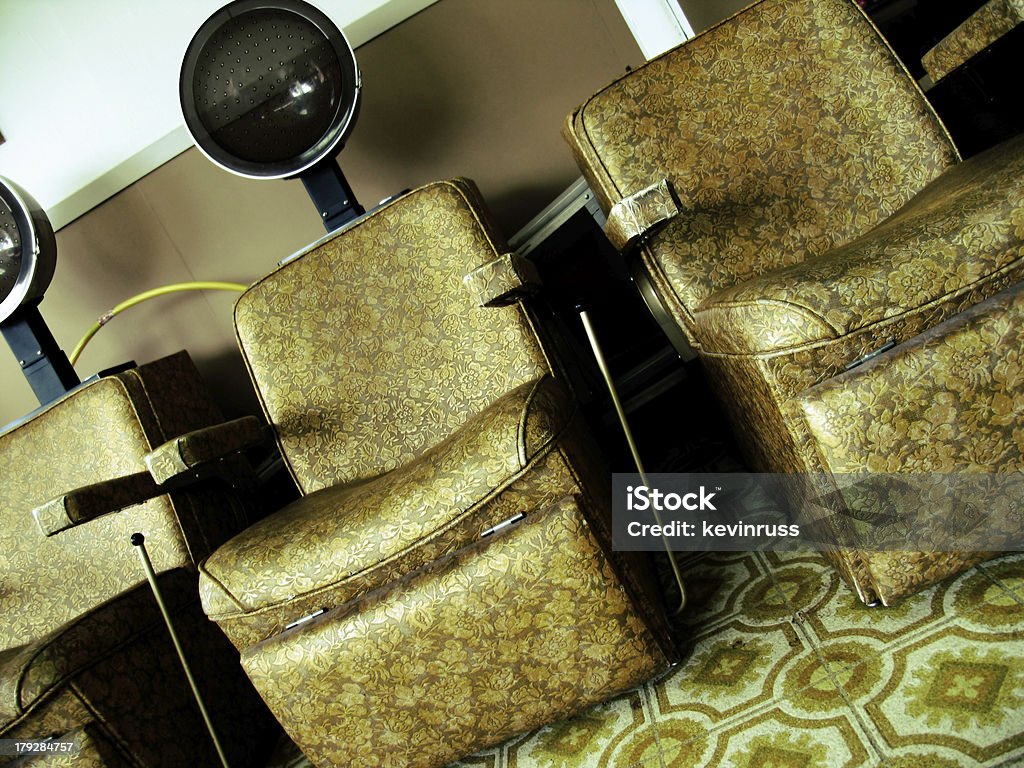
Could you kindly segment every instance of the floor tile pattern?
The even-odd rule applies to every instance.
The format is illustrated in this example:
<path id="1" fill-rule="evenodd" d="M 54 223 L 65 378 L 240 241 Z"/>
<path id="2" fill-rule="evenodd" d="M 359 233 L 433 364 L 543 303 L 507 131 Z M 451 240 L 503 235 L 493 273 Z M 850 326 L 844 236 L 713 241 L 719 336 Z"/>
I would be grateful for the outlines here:
<path id="1" fill-rule="evenodd" d="M 454 764 L 460 768 L 678 768 L 713 766 L 736 768 L 955 768 L 1024 766 L 1024 552 L 1001 557 L 889 607 L 863 607 L 818 553 L 711 553 L 687 556 L 682 563 L 689 591 L 689 606 L 673 621 L 685 650 L 683 661 L 659 679 L 571 719 L 555 723 Z M 293 746 L 283 743 L 272 768 L 306 768 L 309 764 Z"/>

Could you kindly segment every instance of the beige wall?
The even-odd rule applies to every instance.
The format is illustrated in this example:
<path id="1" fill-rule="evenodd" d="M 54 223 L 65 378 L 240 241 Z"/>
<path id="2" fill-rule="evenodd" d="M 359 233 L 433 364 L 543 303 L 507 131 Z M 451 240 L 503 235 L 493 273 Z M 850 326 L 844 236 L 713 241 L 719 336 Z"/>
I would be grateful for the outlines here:
<path id="1" fill-rule="evenodd" d="M 643 58 L 610 0 L 518 0 L 513 3 L 443 0 L 356 51 L 363 75 L 364 99 L 358 124 L 339 160 L 359 199 L 367 208 L 383 197 L 434 179 L 463 175 L 476 180 L 507 235 L 511 235 L 579 175 L 558 133 L 566 113 L 595 90 Z M 193 280 L 254 281 L 282 258 L 324 234 L 315 210 L 298 181 L 251 182 L 220 171 L 192 148 L 60 231 L 57 273 L 40 310 L 67 352 L 98 315 L 131 295 L 166 283 Z M 235 346 L 231 322 L 232 294 L 206 292 L 156 299 L 118 316 L 95 337 L 76 367 L 82 376 L 129 359 L 144 362 L 184 347 L 189 350 L 229 415 L 257 409 Z M 0 425 L 16 418 L 37 405 L 8 350 L 0 353 Z"/>

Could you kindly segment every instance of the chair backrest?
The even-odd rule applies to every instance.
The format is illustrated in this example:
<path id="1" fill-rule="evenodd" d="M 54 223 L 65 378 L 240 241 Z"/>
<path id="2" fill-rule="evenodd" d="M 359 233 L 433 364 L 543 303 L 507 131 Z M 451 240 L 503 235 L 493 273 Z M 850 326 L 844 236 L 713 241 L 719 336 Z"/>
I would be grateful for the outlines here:
<path id="1" fill-rule="evenodd" d="M 376 476 L 409 461 L 457 430 L 466 420 L 508 391 L 550 369 L 522 307 L 480 308 L 463 284 L 463 275 L 494 258 L 502 246 L 486 221 L 477 192 L 470 182 L 458 180 L 424 186 L 377 210 L 269 274 L 240 297 L 235 308 L 236 333 L 249 371 L 293 476 L 303 492 Z"/>
<path id="2" fill-rule="evenodd" d="M 0 435 L 0 649 L 23 644 L 80 615 L 145 579 L 129 536 L 136 531 L 144 532 L 157 571 L 190 566 L 218 545 L 223 536 L 207 536 L 207 528 L 220 528 L 191 508 L 164 496 L 125 512 L 108 515 L 48 538 L 37 530 L 31 509 L 75 488 L 146 470 L 143 456 L 161 442 L 186 430 L 218 421 L 220 414 L 205 392 L 190 359 L 183 353 L 82 386 Z"/>
<path id="3" fill-rule="evenodd" d="M 581 167 L 605 206 L 668 177 L 680 199 L 682 213 L 653 240 L 644 258 L 658 285 L 670 284 L 682 306 L 690 312 L 714 292 L 762 273 L 818 255 L 865 232 L 891 214 L 958 157 L 947 133 L 901 63 L 853 0 L 763 0 L 694 39 L 631 72 L 594 95 L 569 118 L 565 132 Z"/>

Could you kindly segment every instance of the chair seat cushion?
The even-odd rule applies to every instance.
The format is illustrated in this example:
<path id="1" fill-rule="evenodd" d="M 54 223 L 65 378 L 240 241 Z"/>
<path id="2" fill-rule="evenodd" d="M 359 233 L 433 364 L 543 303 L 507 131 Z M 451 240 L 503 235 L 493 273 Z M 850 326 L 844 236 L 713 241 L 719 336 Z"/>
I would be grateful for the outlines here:
<path id="1" fill-rule="evenodd" d="M 115 652 L 139 634 L 164 624 L 148 584 L 141 584 L 69 622 L 50 633 L 23 645 L 0 651 L 0 724 L 5 726 L 32 708 L 34 704 L 70 679 L 82 669 Z M 162 594 L 169 609 L 173 610 L 195 599 L 194 575 L 179 569 L 159 575 Z"/>
<path id="2" fill-rule="evenodd" d="M 383 593 L 337 608 L 299 628 L 250 647 L 242 653 L 242 663 L 270 707 L 308 758 L 320 766 L 440 766 L 556 719 L 562 719 L 646 681 L 669 661 L 630 599 L 587 517 L 571 497 L 547 506 L 481 544 L 463 548 L 458 555 L 434 563 Z"/>
<path id="3" fill-rule="evenodd" d="M 1021 351 L 1024 346 L 1024 283 L 1020 283 L 852 370 L 812 387 L 795 397 L 828 470 L 838 475 L 867 471 L 875 473 L 1016 472 L 1024 470 L 1024 434 L 1019 427 L 1024 419 L 1024 368 L 1021 364 Z"/>
<path id="4" fill-rule="evenodd" d="M 694 316 L 705 352 L 731 354 L 759 354 L 776 352 L 839 338 L 870 326 L 949 303 L 948 316 L 961 309 L 958 300 L 970 294 L 975 302 L 1021 280 L 1024 264 L 1024 134 L 945 172 L 889 219 L 865 235 L 822 255 L 766 274 L 721 291 L 704 301 Z"/>
<path id="5" fill-rule="evenodd" d="M 332 607 L 387 584 L 477 539 L 483 531 L 509 517 L 505 507 L 486 504 L 532 467 L 550 449 L 560 431 L 568 425 L 574 409 L 566 392 L 548 376 L 519 386 L 468 421 L 459 431 L 412 462 L 370 480 L 324 489 L 304 497 L 246 530 L 224 545 L 201 565 L 200 589 L 206 614 L 218 621 L 236 645 L 248 645 L 223 621 L 263 613 L 256 621 L 271 634 L 302 615 L 322 595 L 323 607 Z"/>

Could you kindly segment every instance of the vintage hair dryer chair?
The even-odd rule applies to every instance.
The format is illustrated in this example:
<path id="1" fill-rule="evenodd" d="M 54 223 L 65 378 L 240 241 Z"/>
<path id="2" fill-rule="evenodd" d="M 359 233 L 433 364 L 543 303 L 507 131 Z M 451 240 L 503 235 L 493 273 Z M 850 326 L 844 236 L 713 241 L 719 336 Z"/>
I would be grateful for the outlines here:
<path id="1" fill-rule="evenodd" d="M 835 539 L 827 555 L 865 602 L 890 602 L 991 556 L 993 549 L 1019 546 L 1024 527 L 1018 512 L 1024 456 L 1024 369 L 1019 362 L 1024 320 L 1024 137 L 1018 137 L 964 162 L 915 83 L 863 12 L 851 0 L 765 0 L 627 74 L 590 98 L 569 117 L 564 132 L 585 175 L 607 213 L 609 239 L 635 256 L 636 271 L 663 322 L 682 331 L 721 400 L 752 470 L 806 476 L 810 494 L 796 500 L 801 514 L 810 514 L 812 500 L 828 499 L 824 517 L 812 517 Z M 854 508 L 843 478 L 887 474 L 898 483 L 912 473 L 924 478 L 918 492 L 866 512 Z M 959 509 L 952 495 L 924 502 L 943 482 L 991 479 L 992 492 Z M 966 511 L 985 514 L 987 538 L 959 537 L 952 523 Z M 861 536 L 878 534 L 883 525 L 908 531 L 918 544 L 875 546 Z"/>

